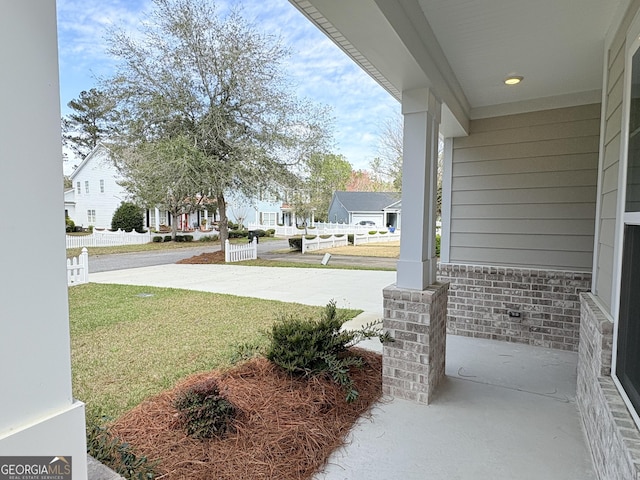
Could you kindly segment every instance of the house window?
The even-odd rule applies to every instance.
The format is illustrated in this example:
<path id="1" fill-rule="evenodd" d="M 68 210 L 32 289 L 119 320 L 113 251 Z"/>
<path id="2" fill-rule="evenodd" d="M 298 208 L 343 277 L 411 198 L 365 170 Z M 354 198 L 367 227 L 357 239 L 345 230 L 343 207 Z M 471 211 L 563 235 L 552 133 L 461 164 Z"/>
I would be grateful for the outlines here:
<path id="1" fill-rule="evenodd" d="M 89 194 L 89 181 L 85 181 L 85 194 Z"/>
<path id="2" fill-rule="evenodd" d="M 148 226 L 151 227 L 155 227 L 156 223 L 155 209 L 153 208 L 148 210 Z"/>
<path id="3" fill-rule="evenodd" d="M 78 181 L 76 185 L 77 193 L 77 194 L 81 194 L 81 183 Z"/>
<path id="4" fill-rule="evenodd" d="M 96 211 L 93 209 L 89 209 L 91 210 L 87 210 L 87 213 L 88 223 L 92 225 L 93 224 L 95 224 L 96 220 Z"/>
<path id="5" fill-rule="evenodd" d="M 100 182 L 100 193 L 104 193 L 105 191 L 105 183 L 103 179 L 101 179 Z"/>
<path id="6" fill-rule="evenodd" d="M 619 291 L 619 304 L 616 329 L 617 333 L 614 359 L 615 363 L 614 372 L 615 378 L 619 384 L 630 410 L 638 423 L 640 411 L 640 297 L 638 293 L 640 286 L 640 50 L 637 50 L 631 60 L 631 83 L 628 100 L 629 105 L 627 161 L 626 166 L 626 183 L 620 187 L 624 192 L 623 230 Z"/>
<path id="7" fill-rule="evenodd" d="M 278 214 L 275 212 L 261 212 L 260 214 L 261 218 L 262 222 L 261 220 L 262 225 L 269 226 L 275 226 L 277 222 L 277 218 Z"/>

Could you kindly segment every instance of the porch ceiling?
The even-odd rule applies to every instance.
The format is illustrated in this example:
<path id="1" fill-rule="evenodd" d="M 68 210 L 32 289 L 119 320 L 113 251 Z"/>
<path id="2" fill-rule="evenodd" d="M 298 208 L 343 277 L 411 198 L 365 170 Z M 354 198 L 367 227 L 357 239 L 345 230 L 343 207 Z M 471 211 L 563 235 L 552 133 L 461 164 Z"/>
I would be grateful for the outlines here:
<path id="1" fill-rule="evenodd" d="M 361 0 L 355 2 L 337 2 L 333 0 L 289 0 L 394 96 L 400 100 L 402 90 L 429 87 L 444 101 L 443 130 L 446 135 L 463 135 L 469 119 L 565 105 L 595 102 L 600 100 L 605 36 L 617 13 L 626 7 L 628 0 Z M 510 74 L 523 75 L 524 79 L 520 85 L 509 87 L 502 82 Z"/>

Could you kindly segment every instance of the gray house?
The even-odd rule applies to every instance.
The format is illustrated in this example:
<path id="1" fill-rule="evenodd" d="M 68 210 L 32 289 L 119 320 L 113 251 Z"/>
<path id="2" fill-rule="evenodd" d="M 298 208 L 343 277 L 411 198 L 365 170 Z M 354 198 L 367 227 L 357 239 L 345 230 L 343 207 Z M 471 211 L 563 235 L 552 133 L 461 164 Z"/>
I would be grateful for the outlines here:
<path id="1" fill-rule="evenodd" d="M 361 222 L 372 222 L 379 228 L 391 226 L 400 229 L 401 209 L 401 201 L 399 192 L 357 192 L 335 191 L 328 212 L 328 222 L 351 224 L 357 224 Z"/>
<path id="2" fill-rule="evenodd" d="M 390 395 L 428 404 L 444 376 L 446 333 L 578 351 L 577 404 L 599 479 L 640 479 L 640 243 L 640 0 L 471 0 L 364 0 L 352 3 L 327 0 L 289 0 L 400 103 L 404 119 L 402 204 L 403 230 L 396 282 L 384 290 L 384 322 L 389 331 L 402 340 L 384 348 L 383 390 Z M 441 262 L 435 256 L 435 218 L 438 134 L 445 138 L 443 177 Z"/>

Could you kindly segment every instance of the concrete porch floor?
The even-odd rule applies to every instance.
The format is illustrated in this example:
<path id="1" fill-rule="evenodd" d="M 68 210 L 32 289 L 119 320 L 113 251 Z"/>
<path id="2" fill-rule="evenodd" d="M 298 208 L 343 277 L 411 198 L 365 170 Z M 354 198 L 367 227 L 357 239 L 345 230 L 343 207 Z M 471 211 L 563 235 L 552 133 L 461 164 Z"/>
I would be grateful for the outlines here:
<path id="1" fill-rule="evenodd" d="M 386 398 L 374 407 L 369 418 L 362 418 L 352 432 L 345 447 L 334 453 L 324 471 L 317 475 L 314 480 L 380 480 L 385 479 L 420 480 L 542 480 L 596 480 L 575 402 L 577 354 L 523 345 L 448 335 L 447 341 L 446 378 L 431 405 L 425 406 L 403 400 Z"/>

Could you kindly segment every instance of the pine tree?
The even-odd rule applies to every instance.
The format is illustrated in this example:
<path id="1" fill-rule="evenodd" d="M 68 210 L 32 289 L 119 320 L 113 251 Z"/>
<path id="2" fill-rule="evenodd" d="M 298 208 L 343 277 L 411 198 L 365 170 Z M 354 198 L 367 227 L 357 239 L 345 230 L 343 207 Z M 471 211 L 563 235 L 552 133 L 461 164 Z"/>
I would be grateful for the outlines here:
<path id="1" fill-rule="evenodd" d="M 115 104 L 111 101 L 99 90 L 93 88 L 88 91 L 82 91 L 77 99 L 71 100 L 67 105 L 73 111 L 62 119 L 63 144 L 74 152 L 80 159 L 84 159 L 98 144 L 101 140 L 105 140 L 111 132 L 115 114 Z"/>

